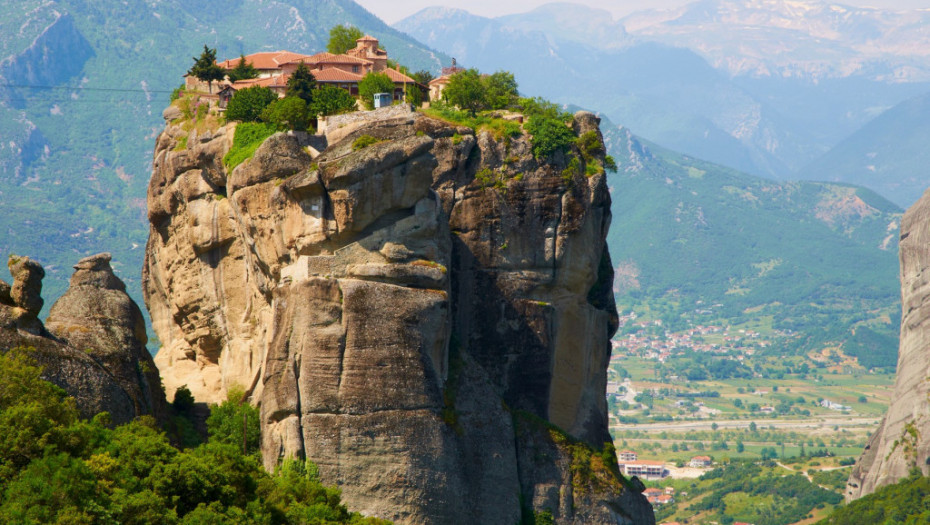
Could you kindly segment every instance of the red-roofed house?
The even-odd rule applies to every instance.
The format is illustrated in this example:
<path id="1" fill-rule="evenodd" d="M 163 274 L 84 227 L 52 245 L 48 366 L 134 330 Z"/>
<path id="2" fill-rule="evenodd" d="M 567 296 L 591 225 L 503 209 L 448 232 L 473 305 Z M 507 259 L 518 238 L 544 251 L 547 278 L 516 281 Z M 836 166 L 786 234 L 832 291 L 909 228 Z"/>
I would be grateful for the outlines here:
<path id="1" fill-rule="evenodd" d="M 712 459 L 708 456 L 696 456 L 692 457 L 689 463 L 689 466 L 694 468 L 709 467 L 712 463 Z"/>

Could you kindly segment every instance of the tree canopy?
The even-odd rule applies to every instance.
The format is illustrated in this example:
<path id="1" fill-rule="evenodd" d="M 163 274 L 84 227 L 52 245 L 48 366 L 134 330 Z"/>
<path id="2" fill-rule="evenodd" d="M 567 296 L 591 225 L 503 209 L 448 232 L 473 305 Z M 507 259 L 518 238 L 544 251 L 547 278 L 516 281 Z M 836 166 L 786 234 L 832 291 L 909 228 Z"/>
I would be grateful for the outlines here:
<path id="1" fill-rule="evenodd" d="M 260 117 L 261 121 L 271 124 L 277 129 L 282 130 L 291 130 L 304 131 L 309 127 L 308 116 L 308 104 L 302 99 L 297 97 L 287 96 L 287 97 L 273 101 L 262 112 Z"/>
<path id="2" fill-rule="evenodd" d="M 364 36 L 363 32 L 357 27 L 350 25 L 337 25 L 330 29 L 329 40 L 327 46 L 327 51 L 334 54 L 342 54 L 351 49 L 356 48 L 356 41 Z"/>
<path id="3" fill-rule="evenodd" d="M 259 86 L 253 86 L 237 91 L 227 105 L 226 112 L 226 119 L 245 122 L 255 122 L 259 121 L 263 111 L 270 104 L 279 98 L 273 91 L 268 88 Z"/>
<path id="4" fill-rule="evenodd" d="M 449 103 L 459 107 L 460 109 L 468 111 L 474 115 L 477 111 L 482 109 L 485 104 L 485 88 L 481 80 L 481 76 L 477 69 L 472 68 L 464 71 L 461 71 L 451 76 L 448 83 L 442 91 L 442 98 Z"/>
<path id="5" fill-rule="evenodd" d="M 393 94 L 394 88 L 394 83 L 387 74 L 382 73 L 368 72 L 359 82 L 359 94 L 363 104 L 368 109 L 374 108 L 374 100 L 373 95 L 377 93 L 389 93 Z"/>
<path id="6" fill-rule="evenodd" d="M 514 106 L 518 100 L 518 86 L 513 74 L 506 71 L 498 71 L 491 75 L 481 75 L 477 69 L 468 69 L 452 75 L 443 91 L 443 99 L 456 106 L 473 114 L 480 110 L 499 110 Z"/>
<path id="7" fill-rule="evenodd" d="M 301 62 L 287 80 L 286 97 L 298 97 L 308 104 L 312 102 L 314 91 L 317 85 L 315 78 L 308 68 Z"/>
<path id="8" fill-rule="evenodd" d="M 233 82 L 249 79 L 257 78 L 259 74 L 258 70 L 249 62 L 246 59 L 244 55 L 240 55 L 240 59 L 236 66 L 228 72 L 229 79 Z"/>
<path id="9" fill-rule="evenodd" d="M 42 523 L 77 524 L 106 523 L 174 525 L 243 523 L 260 524 L 328 524 L 385 525 L 385 521 L 352 513 L 342 504 L 339 490 L 321 485 L 314 464 L 298 460 L 287 461 L 272 475 L 264 470 L 257 452 L 257 410 L 241 400 L 241 394 L 215 407 L 207 423 L 210 441 L 184 451 L 174 447 L 152 417 L 145 416 L 116 428 L 109 428 L 109 417 L 104 413 L 89 421 L 79 419 L 73 402 L 62 390 L 40 379 L 40 370 L 28 361 L 29 350 L 23 349 L 0 355 L 0 523 Z M 242 452 L 242 421 L 246 424 L 247 453 Z"/>
<path id="10" fill-rule="evenodd" d="M 205 45 L 201 56 L 193 58 L 194 64 L 188 72 L 188 74 L 208 83 L 208 88 L 212 93 L 212 82 L 221 80 L 225 77 L 226 73 L 224 69 L 216 64 L 216 49 L 212 49 Z"/>
<path id="11" fill-rule="evenodd" d="M 309 110 L 311 116 L 325 116 L 349 112 L 356 110 L 356 99 L 350 93 L 343 89 L 332 86 L 324 86 L 316 91 L 311 104 Z"/>

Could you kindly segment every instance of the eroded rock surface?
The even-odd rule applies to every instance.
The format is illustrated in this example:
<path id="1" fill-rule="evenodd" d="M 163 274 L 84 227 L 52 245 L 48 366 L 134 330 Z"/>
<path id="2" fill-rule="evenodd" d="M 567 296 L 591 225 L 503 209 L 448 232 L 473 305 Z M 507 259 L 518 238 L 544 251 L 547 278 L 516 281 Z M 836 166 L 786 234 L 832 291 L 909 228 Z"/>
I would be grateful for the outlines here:
<path id="1" fill-rule="evenodd" d="M 43 369 L 43 377 L 59 386 L 74 397 L 82 416 L 89 418 L 103 411 L 109 412 L 115 424 L 125 423 L 140 415 L 151 414 L 162 421 L 166 415 L 166 404 L 153 360 L 145 348 L 146 338 L 144 321 L 138 307 L 125 292 L 125 285 L 112 272 L 109 253 L 81 259 L 77 265 L 68 290 L 53 306 L 45 325 L 36 317 L 43 303 L 41 296 L 41 281 L 45 271 L 38 263 L 28 258 L 11 258 L 10 267 L 15 282 L 11 286 L 0 280 L 0 352 L 20 347 Z"/>
<path id="2" fill-rule="evenodd" d="M 280 134 L 269 138 L 250 159 L 226 175 L 219 161 L 231 145 L 232 125 L 185 141 L 182 124 L 170 122 L 158 141 L 149 196 L 150 231 L 143 285 L 155 329 L 164 346 L 156 358 L 169 392 L 186 383 L 199 401 L 218 402 L 232 385 L 242 386 L 261 407 L 264 461 L 270 469 L 283 457 L 305 457 L 319 464 L 323 482 L 339 485 L 351 509 L 405 523 L 514 523 L 521 520 L 521 502 L 538 511 L 550 510 L 558 523 L 654 523 L 651 507 L 639 493 L 626 487 L 609 465 L 587 480 L 574 478 L 570 467 L 582 450 L 601 449 L 609 439 L 604 395 L 610 338 L 618 326 L 611 288 L 612 271 L 604 240 L 610 223 L 610 200 L 603 173 L 585 177 L 585 160 L 577 149 L 544 163 L 533 158 L 527 135 L 503 139 L 393 108 L 328 132 L 329 146 L 308 148 L 307 136 Z M 595 115 L 580 112 L 573 123 L 576 133 L 599 132 Z M 573 440 L 556 439 L 545 425 L 554 425 Z M 364 135 L 378 141 L 359 150 L 354 141 Z M 582 160 L 569 169 L 569 156 Z"/>
<path id="3" fill-rule="evenodd" d="M 902 315 L 899 353 L 894 391 L 891 404 L 879 427 L 869 440 L 847 483 L 846 497 L 848 501 L 867 495 L 886 485 L 892 484 L 906 477 L 913 468 L 919 468 L 925 476 L 930 474 L 930 354 L 927 350 L 930 345 L 930 328 L 927 324 L 930 319 L 930 285 L 930 193 L 925 193 L 922 198 L 909 209 L 902 218 L 899 251 L 902 292 Z"/>

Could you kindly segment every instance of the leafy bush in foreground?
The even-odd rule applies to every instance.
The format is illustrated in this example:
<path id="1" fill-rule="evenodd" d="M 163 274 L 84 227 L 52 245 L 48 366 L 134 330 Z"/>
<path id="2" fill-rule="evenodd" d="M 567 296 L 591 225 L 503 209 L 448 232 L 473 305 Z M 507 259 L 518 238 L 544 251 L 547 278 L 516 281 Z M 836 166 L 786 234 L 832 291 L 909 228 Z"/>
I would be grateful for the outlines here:
<path id="1" fill-rule="evenodd" d="M 264 471 L 257 453 L 244 454 L 240 445 L 227 444 L 236 434 L 241 441 L 241 414 L 253 410 L 233 399 L 214 408 L 214 415 L 208 420 L 211 442 L 183 451 L 173 447 L 151 417 L 143 417 L 114 429 L 108 428 L 109 418 L 103 413 L 90 421 L 80 420 L 73 400 L 57 387 L 40 379 L 40 370 L 28 361 L 29 350 L 16 350 L 0 357 L 0 523 L 44 523 L 79 524 L 102 523 L 143 524 L 358 524 L 379 525 L 387 522 L 349 512 L 342 503 L 339 490 L 320 485 L 314 465 L 298 461 L 287 462 L 273 475 Z"/>

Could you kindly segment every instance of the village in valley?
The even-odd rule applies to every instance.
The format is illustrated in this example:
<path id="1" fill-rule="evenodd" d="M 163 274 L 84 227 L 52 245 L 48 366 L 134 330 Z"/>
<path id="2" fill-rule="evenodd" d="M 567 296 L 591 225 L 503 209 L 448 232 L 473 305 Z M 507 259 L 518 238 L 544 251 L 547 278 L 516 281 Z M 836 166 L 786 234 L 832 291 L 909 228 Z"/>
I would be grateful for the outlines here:
<path id="1" fill-rule="evenodd" d="M 746 463 L 760 462 L 762 471 L 776 477 L 801 472 L 810 479 L 831 479 L 820 485 L 840 494 L 851 467 L 888 404 L 893 376 L 889 371 L 865 369 L 834 346 L 801 354 L 788 350 L 794 339 L 792 332 L 775 330 L 758 319 L 736 326 L 712 315 L 695 316 L 687 322 L 670 323 L 657 315 L 629 310 L 620 315 L 618 332 L 613 339 L 607 389 L 608 412 L 621 470 L 627 477 L 636 476 L 647 485 L 644 493 L 657 511 L 658 523 L 674 525 L 684 516 L 691 516 L 681 523 L 708 523 L 694 504 L 715 480 L 707 473 L 745 468 Z M 706 315 L 716 306 L 699 306 Z"/>

